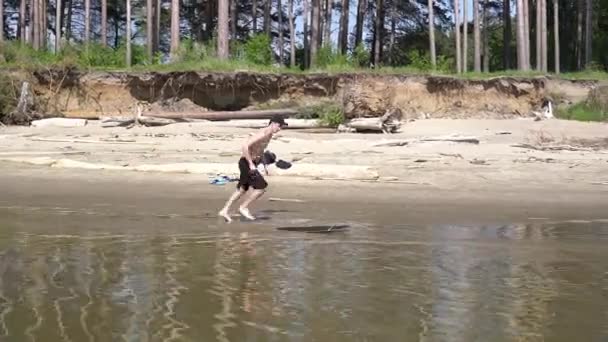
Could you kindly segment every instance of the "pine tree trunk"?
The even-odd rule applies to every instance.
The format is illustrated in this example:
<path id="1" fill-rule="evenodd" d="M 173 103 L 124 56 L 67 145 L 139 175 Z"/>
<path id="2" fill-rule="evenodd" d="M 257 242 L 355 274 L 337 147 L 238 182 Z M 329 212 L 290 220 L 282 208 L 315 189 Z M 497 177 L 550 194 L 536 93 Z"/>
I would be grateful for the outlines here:
<path id="1" fill-rule="evenodd" d="M 257 0 L 252 0 L 252 35 L 255 35 L 257 32 Z"/>
<path id="2" fill-rule="evenodd" d="M 467 10 L 468 12 L 468 8 L 467 4 L 469 0 L 463 0 L 463 49 L 462 53 L 463 55 L 462 64 L 463 68 L 463 72 L 466 73 L 468 72 L 468 15 Z"/>
<path id="3" fill-rule="evenodd" d="M 90 8 L 90 0 L 85 0 L 85 25 L 84 40 L 85 44 L 88 44 L 90 40 L 90 25 L 91 21 Z"/>
<path id="4" fill-rule="evenodd" d="M 61 23 L 62 11 L 61 2 L 60 0 L 56 0 L 55 32 L 55 52 L 57 55 L 60 51 L 61 49 L 61 36 L 62 38 L 61 31 L 62 33 L 61 27 Z"/>
<path id="5" fill-rule="evenodd" d="M 27 40 L 26 33 L 26 0 L 22 0 L 20 1 L 19 20 L 19 28 L 20 26 L 19 36 L 22 44 L 25 44 Z"/>
<path id="6" fill-rule="evenodd" d="M 462 73 L 462 62 L 461 60 L 462 56 L 461 52 L 460 31 L 460 9 L 459 0 L 454 0 L 454 7 L 455 29 L 456 61 L 457 72 L 458 74 Z"/>
<path id="7" fill-rule="evenodd" d="M 154 58 L 154 11 L 153 0 L 146 0 L 146 15 L 147 13 L 146 22 L 146 40 L 148 59 L 149 63 L 152 63 Z"/>
<path id="8" fill-rule="evenodd" d="M 542 27 L 542 21 L 541 17 L 542 13 L 542 0 L 536 0 L 536 70 L 541 72 L 542 68 L 542 40 L 541 35 Z"/>
<path id="9" fill-rule="evenodd" d="M 266 34 L 270 36 L 271 32 L 271 19 L 270 15 L 271 9 L 271 0 L 265 0 L 264 5 L 264 31 Z"/>
<path id="10" fill-rule="evenodd" d="M 284 61 L 284 48 L 283 29 L 283 19 L 282 15 L 283 13 L 282 2 L 281 0 L 277 0 L 278 16 L 278 26 L 279 52 L 280 64 L 283 65 Z"/>
<path id="11" fill-rule="evenodd" d="M 558 0 L 553 0 L 554 8 L 554 63 L 555 73 L 558 74 L 560 73 L 560 49 L 559 26 L 559 9 Z"/>
<path id="12" fill-rule="evenodd" d="M 101 3 L 101 42 L 100 42 L 102 46 L 107 46 L 107 0 L 102 0 Z"/>
<path id="13" fill-rule="evenodd" d="M 524 71 L 526 67 L 524 63 L 525 59 L 525 45 L 524 38 L 525 34 L 524 23 L 525 18 L 524 13 L 524 9 L 523 0 L 517 0 L 517 50 L 518 66 L 518 70 Z"/>
<path id="14" fill-rule="evenodd" d="M 0 44 L 4 43 L 4 8 L 3 4 L 4 0 L 0 0 Z M 0 52 L 0 56 L 2 54 L 1 50 Z"/>
<path id="15" fill-rule="evenodd" d="M 488 9 L 489 3 L 488 5 L 489 0 L 484 0 L 483 5 L 482 15 L 483 17 L 482 21 L 483 27 L 483 71 L 487 73 L 490 72 L 490 59 L 489 36 L 489 22 Z"/>
<path id="16" fill-rule="evenodd" d="M 359 46 L 362 42 L 363 34 L 363 30 L 364 22 L 366 14 L 367 6 L 367 1 L 369 0 L 359 0 L 358 5 L 357 14 L 356 27 L 355 44 L 355 48 Z"/>
<path id="17" fill-rule="evenodd" d="M 547 9 L 546 0 L 540 0 L 542 3 L 541 9 L 542 13 L 541 18 L 541 47 L 542 51 L 541 56 L 541 60 L 542 72 L 547 73 L 548 71 L 548 58 L 547 31 Z"/>
<path id="18" fill-rule="evenodd" d="M 131 43 L 131 5 L 130 0 L 126 0 L 126 40 L 126 67 L 128 68 L 130 67 L 132 62 Z"/>
<path id="19" fill-rule="evenodd" d="M 593 37 L 592 26 L 593 20 L 592 16 L 593 4 L 592 0 L 586 0 L 586 9 L 585 32 L 585 67 L 589 67 L 592 60 L 592 47 Z"/>
<path id="20" fill-rule="evenodd" d="M 68 0 L 67 7 L 67 12 L 66 25 L 65 23 L 66 28 L 65 37 L 66 41 L 69 41 L 72 37 L 72 24 L 73 4 L 73 0 Z"/>
<path id="21" fill-rule="evenodd" d="M 295 68 L 296 62 L 295 36 L 295 29 L 294 18 L 293 3 L 294 0 L 288 0 L 289 21 L 290 43 L 290 66 L 291 68 Z"/>
<path id="22" fill-rule="evenodd" d="M 227 60 L 229 56 L 229 0 L 219 0 L 218 3 L 218 48 L 218 58 L 221 60 Z"/>
<path id="23" fill-rule="evenodd" d="M 525 69 L 523 70 L 530 71 L 530 58 L 531 60 L 530 53 L 530 27 L 529 4 L 529 0 L 523 0 L 524 14 L 524 59 Z"/>
<path id="24" fill-rule="evenodd" d="M 180 35 L 180 24 L 179 26 L 180 18 L 180 0 L 172 0 L 171 5 L 171 37 L 170 52 L 172 61 L 177 61 L 178 55 Z"/>
<path id="25" fill-rule="evenodd" d="M 504 25 L 503 36 L 503 67 L 506 71 L 512 67 L 511 60 L 511 44 L 512 36 L 510 6 L 510 0 L 503 0 L 503 21 Z M 487 31 L 487 27 L 484 23 L 484 31 Z M 484 11 L 486 10 L 484 7 Z"/>
<path id="26" fill-rule="evenodd" d="M 158 51 L 160 48 L 160 35 L 161 29 L 160 25 L 161 21 L 161 17 L 162 1 L 160 0 L 155 0 L 155 8 L 154 27 L 155 31 L 154 38 L 154 51 Z"/>
<path id="27" fill-rule="evenodd" d="M 33 49 L 37 49 L 36 32 L 36 14 L 37 0 L 29 0 L 29 36 L 28 38 Z"/>
<path id="28" fill-rule="evenodd" d="M 310 65 L 310 55 L 311 51 L 310 46 L 309 31 L 310 15 L 310 11 L 309 0 L 303 0 L 303 12 L 304 18 L 303 31 L 304 39 L 303 37 L 304 49 L 304 68 L 308 68 Z"/>
<path id="29" fill-rule="evenodd" d="M 581 70 L 583 63 L 583 46 L 582 48 L 583 42 L 582 30 L 583 22 L 583 0 L 576 0 L 578 5 L 577 22 L 577 29 L 576 52 L 576 66 L 577 70 Z"/>
<path id="30" fill-rule="evenodd" d="M 311 67 L 316 67 L 317 59 L 318 43 L 320 39 L 320 34 L 319 30 L 320 26 L 320 0 L 312 0 L 312 21 L 310 49 L 310 61 Z"/>
<path id="31" fill-rule="evenodd" d="M 429 36 L 430 54 L 431 62 L 433 69 L 433 71 L 436 67 L 436 56 L 434 28 L 434 22 L 435 24 L 434 15 L 434 1 L 432 0 L 428 0 L 429 22 Z"/>
<path id="32" fill-rule="evenodd" d="M 40 42 L 41 49 L 46 50 L 47 48 L 47 26 L 48 28 L 47 22 L 48 18 L 47 7 L 47 1 L 49 0 L 42 0 L 41 3 L 41 44 Z"/>
<path id="33" fill-rule="evenodd" d="M 392 1 L 391 2 L 391 12 L 390 16 L 391 24 L 389 42 L 389 55 L 388 57 L 389 65 L 393 65 L 393 58 L 394 48 L 396 37 L 396 20 L 397 22 L 396 13 L 396 1 L 394 0 Z"/>
<path id="34" fill-rule="evenodd" d="M 346 55 L 348 48 L 349 14 L 349 9 L 350 5 L 349 0 L 342 0 L 341 3 L 342 10 L 341 13 L 340 18 L 339 41 L 339 48 L 342 55 Z"/>
<path id="35" fill-rule="evenodd" d="M 325 11 L 326 16 L 325 18 L 324 35 L 323 44 L 327 46 L 331 46 L 331 34 L 332 22 L 333 0 L 326 0 L 326 13 Z"/>
<path id="36" fill-rule="evenodd" d="M 382 53 L 381 53 L 383 37 L 382 38 L 384 11 L 384 0 L 377 0 L 377 4 L 375 20 L 375 29 L 374 36 L 375 34 L 374 47 L 374 66 L 376 67 L 380 66 Z"/>
<path id="37" fill-rule="evenodd" d="M 238 0 L 230 0 L 230 23 L 231 27 L 230 30 L 232 39 L 236 41 L 238 37 L 238 31 L 237 33 L 238 25 Z"/>
<path id="38" fill-rule="evenodd" d="M 479 8 L 479 4 L 478 0 L 473 0 L 473 7 L 474 29 L 474 72 L 481 72 L 481 44 L 480 31 Z"/>

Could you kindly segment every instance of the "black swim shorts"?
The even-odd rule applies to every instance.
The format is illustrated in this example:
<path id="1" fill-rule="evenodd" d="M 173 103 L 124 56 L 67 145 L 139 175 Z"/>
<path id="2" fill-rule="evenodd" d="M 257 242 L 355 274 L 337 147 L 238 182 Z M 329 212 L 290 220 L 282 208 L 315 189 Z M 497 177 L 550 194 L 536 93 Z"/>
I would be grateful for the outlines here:
<path id="1" fill-rule="evenodd" d="M 252 171 L 250 170 L 248 161 L 243 157 L 240 158 L 239 163 L 240 176 L 239 181 L 237 185 L 237 189 L 243 189 L 246 191 L 251 187 L 257 190 L 261 190 L 266 189 L 268 185 L 261 173 L 257 170 Z"/>

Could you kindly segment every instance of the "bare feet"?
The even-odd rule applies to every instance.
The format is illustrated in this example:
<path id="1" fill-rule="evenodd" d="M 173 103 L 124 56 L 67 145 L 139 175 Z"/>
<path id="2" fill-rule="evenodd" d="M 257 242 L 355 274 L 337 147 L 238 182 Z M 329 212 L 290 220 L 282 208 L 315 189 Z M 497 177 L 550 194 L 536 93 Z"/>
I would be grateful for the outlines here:
<path id="1" fill-rule="evenodd" d="M 240 207 L 239 210 L 240 214 L 250 220 L 255 220 L 256 218 L 251 214 L 247 208 Z"/>
<path id="2" fill-rule="evenodd" d="M 228 214 L 227 210 L 221 210 L 218 214 L 218 215 L 223 217 L 228 223 L 232 222 L 232 220 L 229 214 Z"/>

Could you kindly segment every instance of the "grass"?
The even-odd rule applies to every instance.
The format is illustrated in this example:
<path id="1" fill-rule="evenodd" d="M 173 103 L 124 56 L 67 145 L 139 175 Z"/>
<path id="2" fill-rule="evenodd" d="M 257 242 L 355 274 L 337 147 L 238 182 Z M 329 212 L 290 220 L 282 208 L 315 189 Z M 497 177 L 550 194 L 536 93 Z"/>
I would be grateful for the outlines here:
<path id="1" fill-rule="evenodd" d="M 235 47 L 237 58 L 226 60 L 216 58 L 213 44 L 207 46 L 191 41 L 183 41 L 179 50 L 182 61 L 169 63 L 159 63 L 159 56 L 150 64 L 145 55 L 145 47 L 141 45 L 132 45 L 133 67 L 127 68 L 125 62 L 125 49 L 124 44 L 115 49 L 94 44 L 86 46 L 80 45 L 67 45 L 58 56 L 50 51 L 37 51 L 28 46 L 15 42 L 9 42 L 0 47 L 6 61 L 0 64 L 0 69 L 17 69 L 30 71 L 55 68 L 76 68 L 84 70 L 107 71 L 168 72 L 192 71 L 205 72 L 248 72 L 263 73 L 308 74 L 320 73 L 335 74 L 343 73 L 385 75 L 391 74 L 402 75 L 425 75 L 448 76 L 463 79 L 486 79 L 505 76 L 525 78 L 543 76 L 544 74 L 534 71 L 525 72 L 512 70 L 487 73 L 468 72 L 460 75 L 450 72 L 449 61 L 442 57 L 438 66 L 441 71 L 431 71 L 425 56 L 414 54 L 411 57 L 414 62 L 408 66 L 394 67 L 382 67 L 373 69 L 356 66 L 357 62 L 353 58 L 337 55 L 330 50 L 322 51 L 320 67 L 307 70 L 272 65 L 272 59 L 258 57 L 268 54 L 264 35 Z M 549 74 L 555 77 L 572 80 L 608 80 L 608 72 L 592 70 L 557 75 Z"/>
<path id="2" fill-rule="evenodd" d="M 594 106 L 589 106 L 587 103 L 583 102 L 581 103 L 575 104 L 567 108 L 557 110 L 557 117 L 563 119 L 582 121 L 592 121 L 597 122 L 608 121 L 608 112 L 604 111 L 599 108 Z"/>

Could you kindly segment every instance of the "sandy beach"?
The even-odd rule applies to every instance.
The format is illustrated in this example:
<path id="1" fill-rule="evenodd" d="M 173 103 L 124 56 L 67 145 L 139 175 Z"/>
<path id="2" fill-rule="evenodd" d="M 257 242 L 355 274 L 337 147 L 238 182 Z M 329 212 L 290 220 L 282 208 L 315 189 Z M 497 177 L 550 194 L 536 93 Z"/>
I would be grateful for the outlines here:
<path id="1" fill-rule="evenodd" d="M 404 124 L 401 133 L 389 135 L 308 133 L 304 131 L 282 130 L 269 147 L 279 158 L 294 162 L 292 168 L 279 174 L 273 169 L 268 179 L 272 187 L 264 200 L 299 199 L 317 203 L 365 204 L 367 210 L 408 205 L 425 218 L 440 206 L 454 218 L 461 209 L 487 218 L 514 215 L 524 218 L 530 213 L 558 215 L 563 218 L 596 216 L 605 209 L 608 196 L 608 145 L 605 124 L 552 120 L 536 122 L 529 120 L 421 120 Z M 88 184 L 90 192 L 103 193 L 112 188 L 113 195 L 143 197 L 174 197 L 181 193 L 192 200 L 203 196 L 218 206 L 233 189 L 234 183 L 221 186 L 209 185 L 209 178 L 216 174 L 234 175 L 241 142 L 255 130 L 186 123 L 153 128 L 102 128 L 91 120 L 87 126 L 75 128 L 47 127 L 43 128 L 17 127 L 2 128 L 0 132 L 0 160 L 4 193 L 31 198 L 50 192 L 88 196 L 79 184 Z M 433 141 L 449 137 L 478 139 L 479 143 L 444 141 Z M 543 151 L 525 146 L 563 148 Z"/>

